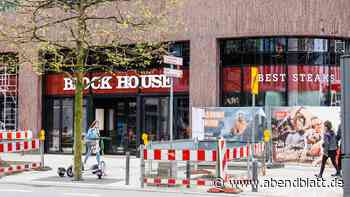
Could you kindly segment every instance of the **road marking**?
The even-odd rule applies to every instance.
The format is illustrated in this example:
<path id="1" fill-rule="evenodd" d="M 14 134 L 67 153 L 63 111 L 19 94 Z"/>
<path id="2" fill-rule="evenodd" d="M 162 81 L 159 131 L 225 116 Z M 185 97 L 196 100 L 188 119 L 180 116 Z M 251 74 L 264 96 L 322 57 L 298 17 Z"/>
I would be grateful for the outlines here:
<path id="1" fill-rule="evenodd" d="M 0 189 L 0 193 L 3 192 L 15 192 L 30 193 L 34 191 L 29 190 L 25 190 L 11 189 Z"/>
<path id="2" fill-rule="evenodd" d="M 64 196 L 67 196 L 65 195 L 70 196 L 82 196 L 93 197 L 97 197 L 101 195 L 95 194 L 81 193 L 64 193 Z"/>

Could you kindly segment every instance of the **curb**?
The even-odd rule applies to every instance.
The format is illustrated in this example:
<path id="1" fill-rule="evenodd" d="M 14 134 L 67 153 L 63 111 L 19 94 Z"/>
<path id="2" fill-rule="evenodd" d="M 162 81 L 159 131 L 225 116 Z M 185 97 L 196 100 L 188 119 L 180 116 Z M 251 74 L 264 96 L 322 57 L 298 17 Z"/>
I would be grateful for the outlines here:
<path id="1" fill-rule="evenodd" d="M 194 191 L 172 190 L 166 190 L 159 188 L 146 188 L 148 187 L 143 188 L 131 186 L 112 186 L 106 187 L 106 185 L 98 185 L 94 184 L 84 183 L 84 185 L 80 184 L 70 183 L 58 183 L 60 184 L 55 183 L 41 182 L 37 181 L 29 183 L 11 181 L 7 181 L 5 182 L 0 182 L 0 186 L 3 185 L 9 184 L 10 185 L 19 185 L 39 187 L 45 186 L 48 187 L 71 188 L 90 189 L 98 190 L 121 191 L 136 191 L 154 193 L 165 193 L 163 194 L 169 193 L 190 194 L 194 195 L 217 196 L 229 196 L 227 195 L 234 196 L 260 197 L 271 196 L 271 195 L 264 193 L 243 192 L 239 194 L 235 194 L 215 193 L 209 193 L 205 191 Z M 281 196 L 275 196 L 278 197 L 283 197 Z"/>

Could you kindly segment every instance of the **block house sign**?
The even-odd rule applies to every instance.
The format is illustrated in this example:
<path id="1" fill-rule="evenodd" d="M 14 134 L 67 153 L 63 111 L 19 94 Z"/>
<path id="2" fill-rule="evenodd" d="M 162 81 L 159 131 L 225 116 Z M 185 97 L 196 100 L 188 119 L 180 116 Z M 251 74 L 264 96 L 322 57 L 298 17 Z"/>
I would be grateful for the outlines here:
<path id="1" fill-rule="evenodd" d="M 127 93 L 136 93 L 140 92 L 145 93 L 162 93 L 169 92 L 170 84 L 170 78 L 164 75 L 161 69 L 155 69 L 150 71 L 141 73 L 134 71 L 121 72 L 109 73 L 97 73 L 86 74 L 83 80 L 85 85 L 85 89 L 84 93 L 86 94 L 90 91 L 96 94 L 104 94 Z M 75 79 L 67 76 L 63 74 L 50 74 L 46 76 L 46 95 L 73 95 L 75 90 Z M 184 72 L 183 78 L 175 79 L 174 82 L 174 88 L 175 92 L 188 92 L 189 84 L 189 71 L 184 69 L 183 74 Z"/>

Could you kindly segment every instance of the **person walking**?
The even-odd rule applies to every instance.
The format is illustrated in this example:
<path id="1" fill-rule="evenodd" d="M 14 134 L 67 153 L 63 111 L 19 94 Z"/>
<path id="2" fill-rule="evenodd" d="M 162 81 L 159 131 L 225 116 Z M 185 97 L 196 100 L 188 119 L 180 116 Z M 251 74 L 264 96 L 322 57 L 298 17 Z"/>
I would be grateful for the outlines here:
<path id="1" fill-rule="evenodd" d="M 342 146 L 342 136 L 341 123 L 338 128 L 338 129 L 336 137 L 337 143 L 339 148 L 337 150 L 337 159 L 338 169 L 339 173 L 332 174 L 332 176 L 341 176 L 342 162 L 342 150 L 341 152 Z"/>
<path id="2" fill-rule="evenodd" d="M 85 140 L 87 148 L 87 152 L 85 156 L 84 162 L 84 166 L 85 165 L 89 157 L 91 156 L 93 148 L 97 149 L 96 150 L 96 159 L 99 166 L 100 162 L 100 156 L 99 139 L 100 135 L 99 130 L 99 123 L 96 119 L 90 126 L 87 133 L 85 137 Z"/>
<path id="3" fill-rule="evenodd" d="M 332 130 L 332 126 L 331 122 L 327 120 L 327 121 L 324 122 L 325 132 L 323 138 L 324 141 L 322 147 L 323 145 L 323 153 L 321 166 L 319 174 L 314 175 L 318 178 L 322 178 L 326 162 L 327 162 L 328 158 L 330 158 L 334 167 L 335 167 L 337 176 L 338 175 L 340 175 L 340 171 L 336 162 L 336 161 L 337 141 L 335 132 Z"/>

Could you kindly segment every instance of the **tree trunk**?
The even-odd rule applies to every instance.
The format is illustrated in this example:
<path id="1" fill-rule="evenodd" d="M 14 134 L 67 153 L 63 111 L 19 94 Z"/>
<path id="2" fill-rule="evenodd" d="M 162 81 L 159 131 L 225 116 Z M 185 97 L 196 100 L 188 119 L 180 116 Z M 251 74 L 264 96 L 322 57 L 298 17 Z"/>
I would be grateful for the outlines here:
<path id="1" fill-rule="evenodd" d="M 83 105 L 83 92 L 84 88 L 83 79 L 84 74 L 80 71 L 79 70 L 76 74 L 76 88 L 75 92 L 74 109 L 74 130 L 75 128 L 74 137 L 74 180 L 77 181 L 81 180 L 82 178 L 81 168 L 82 164 L 82 127 Z"/>
<path id="2" fill-rule="evenodd" d="M 83 82 L 86 51 L 84 47 L 84 38 L 86 31 L 85 27 L 86 27 L 84 16 L 85 16 L 84 4 L 85 0 L 79 0 L 79 15 L 77 26 L 78 24 L 78 30 L 76 46 L 77 61 L 76 66 L 75 72 L 76 76 L 76 81 L 74 107 L 74 127 L 75 131 L 74 136 L 74 180 L 79 182 L 82 178 L 81 168 L 82 164 L 82 128 L 83 106 L 83 96 L 84 86 Z"/>

